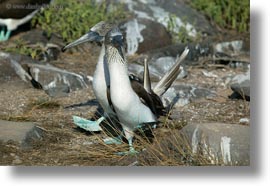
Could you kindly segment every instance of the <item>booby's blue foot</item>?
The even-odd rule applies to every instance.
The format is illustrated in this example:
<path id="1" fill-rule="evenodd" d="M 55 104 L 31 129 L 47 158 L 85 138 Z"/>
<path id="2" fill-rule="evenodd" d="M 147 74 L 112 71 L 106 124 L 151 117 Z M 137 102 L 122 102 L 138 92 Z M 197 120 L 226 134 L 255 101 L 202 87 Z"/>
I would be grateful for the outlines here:
<path id="1" fill-rule="evenodd" d="M 9 39 L 11 32 L 10 30 L 7 30 L 6 34 L 3 28 L 0 32 L 0 42 L 3 41 L 7 41 Z"/>
<path id="2" fill-rule="evenodd" d="M 122 141 L 121 136 L 120 136 L 113 138 L 109 137 L 105 139 L 103 139 L 104 143 L 108 145 L 114 144 L 118 145 L 122 144 Z"/>
<path id="3" fill-rule="evenodd" d="M 115 153 L 118 155 L 122 155 L 120 156 L 125 155 L 135 155 L 139 153 L 139 152 L 135 150 L 132 144 L 132 138 L 130 138 L 128 139 L 129 147 L 129 151 L 121 152 Z"/>
<path id="4" fill-rule="evenodd" d="M 122 152 L 118 152 L 115 154 L 121 156 L 128 155 L 136 155 L 140 152 L 137 151 L 133 148 L 128 151 Z"/>
<path id="5" fill-rule="evenodd" d="M 75 125 L 85 130 L 92 132 L 100 131 L 103 129 L 100 127 L 100 123 L 106 118 L 104 117 L 102 117 L 97 120 L 98 121 L 93 121 L 82 118 L 77 116 L 73 116 L 73 120 Z"/>
<path id="6" fill-rule="evenodd" d="M 129 153 L 131 155 L 135 155 L 139 153 L 139 152 L 135 150 L 133 146 L 131 148 L 130 146 Z"/>

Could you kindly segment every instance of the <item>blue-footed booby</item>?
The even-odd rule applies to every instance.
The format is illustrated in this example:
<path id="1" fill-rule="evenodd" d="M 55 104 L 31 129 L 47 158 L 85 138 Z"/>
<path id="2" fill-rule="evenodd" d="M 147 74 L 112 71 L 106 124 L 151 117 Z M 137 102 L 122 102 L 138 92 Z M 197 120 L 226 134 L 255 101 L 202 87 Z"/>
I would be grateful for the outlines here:
<path id="1" fill-rule="evenodd" d="M 38 11 L 41 7 L 48 4 L 51 0 L 0 0 L 0 26 L 6 26 L 6 33 L 3 28 L 0 32 L 0 41 L 5 41 L 9 39 L 11 32 L 11 31 L 15 30 L 21 25 L 27 22 L 32 19 L 32 18 Z"/>
<path id="2" fill-rule="evenodd" d="M 128 141 L 129 147 L 129 152 L 127 152 L 132 154 L 136 152 L 132 144 L 132 142 L 134 135 L 134 131 L 143 125 L 151 124 L 156 123 L 159 116 L 165 114 L 162 112 L 156 112 L 159 106 L 160 105 L 155 104 L 158 97 L 152 90 L 149 84 L 145 83 L 146 88 L 142 88 L 136 91 L 133 87 L 130 81 L 128 73 L 127 63 L 123 46 L 123 36 L 121 32 L 118 27 L 115 27 L 106 34 L 104 42 L 105 44 L 105 53 L 107 60 L 110 78 L 110 98 L 112 102 L 115 111 L 122 127 L 124 131 L 125 136 Z M 169 71 L 169 75 L 166 74 L 162 80 L 158 85 L 157 90 L 159 90 L 161 95 L 165 91 L 170 87 L 165 88 L 161 86 L 171 85 L 172 83 L 169 79 L 175 79 L 175 73 L 179 70 L 173 69 Z M 188 49 L 186 49 L 180 58 L 184 59 L 188 53 Z M 148 72 L 147 64 L 145 64 L 145 74 L 149 73 Z M 144 79 L 145 81 L 150 78 L 146 77 Z"/>
<path id="3" fill-rule="evenodd" d="M 105 54 L 105 47 L 103 43 L 104 38 L 106 34 L 113 26 L 114 25 L 109 23 L 102 21 L 92 27 L 89 32 L 84 35 L 75 41 L 63 47 L 62 51 L 64 51 L 70 48 L 86 42 L 94 42 L 100 44 L 101 44 L 101 49 L 95 71 L 93 77 L 93 81 L 92 81 L 94 93 L 100 105 L 104 111 L 104 116 L 95 121 L 89 122 L 93 126 L 99 126 L 99 125 L 106 117 L 109 121 L 110 120 L 116 119 L 116 115 L 111 106 L 111 103 L 108 94 L 109 81 L 110 83 L 108 68 L 106 59 Z"/>
<path id="4" fill-rule="evenodd" d="M 99 103 L 104 111 L 104 116 L 95 121 L 88 122 L 89 125 L 93 126 L 93 128 L 97 128 L 100 123 L 106 118 L 107 120 L 118 121 L 116 114 L 112 106 L 112 103 L 110 97 L 110 80 L 107 62 L 107 59 L 105 55 L 105 51 L 104 38 L 106 33 L 115 25 L 102 21 L 92 27 L 89 32 L 81 37 L 75 41 L 63 47 L 62 52 L 70 48 L 86 42 L 95 42 L 101 45 L 101 49 L 96 67 L 93 78 L 93 87 L 94 93 Z M 143 82 L 139 78 L 132 74 L 130 74 L 129 79 L 135 91 L 138 91 L 145 88 L 142 86 Z M 158 106 L 155 112 L 164 112 L 164 108 L 161 101 L 157 95 L 155 101 Z M 147 86 L 150 85 L 150 81 L 149 72 L 147 66 L 147 77 L 145 81 L 144 81 Z M 150 98 L 144 98 L 148 100 Z"/>
<path id="5" fill-rule="evenodd" d="M 107 58 L 105 54 L 104 36 L 114 25 L 101 21 L 91 28 L 89 32 L 81 37 L 75 41 L 63 47 L 63 52 L 67 49 L 86 42 L 94 42 L 102 44 L 101 49 L 93 79 L 93 86 L 94 92 L 96 97 L 103 109 L 105 114 L 105 117 L 109 119 L 112 117 L 117 117 L 115 111 L 112 106 L 110 95 L 110 78 L 108 69 Z M 140 79 L 133 75 L 129 75 L 129 80 L 134 91 L 139 94 L 140 93 L 144 99 L 150 106 L 155 114 L 165 114 L 163 105 L 159 97 L 169 88 L 180 72 L 180 64 L 184 59 L 188 53 L 188 49 L 186 49 L 181 56 L 167 74 L 161 79 L 159 83 L 155 86 L 154 91 L 151 88 L 151 84 L 149 75 L 148 64 L 145 60 L 145 68 L 143 82 Z M 96 121 L 92 121 L 91 125 L 98 126 L 100 122 L 106 119 L 103 117 Z"/>

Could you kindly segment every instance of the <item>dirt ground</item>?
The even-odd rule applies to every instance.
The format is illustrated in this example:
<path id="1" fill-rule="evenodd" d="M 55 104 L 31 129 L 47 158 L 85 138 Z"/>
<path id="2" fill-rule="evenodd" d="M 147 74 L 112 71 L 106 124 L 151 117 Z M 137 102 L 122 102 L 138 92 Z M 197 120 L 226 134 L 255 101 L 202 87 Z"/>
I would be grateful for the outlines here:
<path id="1" fill-rule="evenodd" d="M 165 144 L 168 136 L 175 133 L 185 125 L 189 123 L 217 122 L 232 123 L 239 124 L 240 118 L 250 118 L 250 107 L 249 102 L 242 100 L 234 100 L 227 98 L 232 92 L 226 84 L 226 76 L 238 74 L 243 72 L 239 69 L 229 68 L 225 66 L 222 68 L 214 68 L 188 67 L 189 74 L 187 78 L 177 81 L 183 83 L 200 85 L 202 87 L 211 89 L 216 91 L 217 95 L 213 98 L 196 100 L 185 106 L 172 109 L 171 114 L 178 116 L 173 121 L 165 122 L 158 128 L 154 132 L 154 139 L 152 143 L 148 143 L 144 140 L 135 139 L 135 148 L 142 152 L 134 156 L 121 156 L 114 154 L 119 151 L 126 151 L 128 148 L 127 144 L 117 145 L 107 145 L 102 142 L 102 138 L 107 136 L 103 133 L 96 133 L 92 134 L 76 128 L 72 121 L 72 116 L 75 115 L 87 118 L 93 117 L 98 105 L 83 104 L 95 99 L 93 92 L 92 87 L 70 93 L 68 97 L 56 98 L 50 98 L 44 91 L 35 89 L 16 78 L 14 80 L 0 84 L 0 119 L 15 121 L 34 121 L 43 131 L 44 135 L 42 140 L 34 141 L 31 148 L 25 149 L 20 148 L 20 145 L 12 141 L 6 142 L 0 142 L 0 165 L 36 165 L 61 166 L 65 165 L 78 166 L 105 166 L 115 165 L 119 166 L 146 165 L 191 165 L 204 164 L 204 161 L 192 160 L 179 155 L 177 156 L 172 154 L 175 150 L 162 148 L 162 144 Z M 56 66 L 70 71 L 92 75 L 94 70 L 97 59 L 98 47 L 90 47 L 91 51 L 86 53 L 82 51 L 71 53 L 62 53 L 57 61 L 51 63 Z M 203 74 L 205 70 L 217 75 L 219 78 L 208 77 Z"/>

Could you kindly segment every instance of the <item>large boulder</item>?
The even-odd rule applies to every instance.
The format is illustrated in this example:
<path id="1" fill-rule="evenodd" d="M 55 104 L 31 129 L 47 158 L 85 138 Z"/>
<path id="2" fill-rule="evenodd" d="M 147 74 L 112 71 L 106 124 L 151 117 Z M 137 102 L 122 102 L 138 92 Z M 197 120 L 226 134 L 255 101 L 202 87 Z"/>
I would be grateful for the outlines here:
<path id="1" fill-rule="evenodd" d="M 47 64 L 48 65 L 32 64 L 28 64 L 28 67 L 34 79 L 39 82 L 42 86 L 46 93 L 53 97 L 60 96 L 64 96 L 64 95 L 69 93 L 72 91 L 74 91 L 88 87 L 90 83 L 87 78 L 81 75 L 62 69 L 60 69 L 51 65 Z"/>
<path id="2" fill-rule="evenodd" d="M 16 74 L 19 77 L 24 81 L 32 84 L 36 88 L 42 88 L 49 96 L 55 97 L 64 96 L 73 91 L 81 89 L 86 88 L 91 84 L 91 76 L 89 80 L 89 78 L 83 75 L 78 74 L 62 69 L 55 67 L 50 64 L 46 63 L 40 63 L 30 58 L 30 57 L 17 54 L 2 53 L 0 53 L 0 58 L 2 62 L 0 64 L 4 64 L 5 68 L 7 68 L 9 73 L 13 76 Z M 7 77 L 9 76 L 7 73 Z"/>
<path id="3" fill-rule="evenodd" d="M 198 100 L 204 98 L 212 98 L 216 96 L 216 92 L 213 90 L 212 90 L 194 85 L 188 84 L 177 84 L 167 90 L 162 96 L 162 101 L 165 107 L 166 106 L 182 107 L 184 106 L 195 100 Z"/>
<path id="4" fill-rule="evenodd" d="M 129 12 L 133 13 L 136 17 L 141 18 L 148 19 L 159 23 L 163 25 L 167 28 L 170 21 L 173 17 L 175 24 L 176 22 L 174 30 L 179 31 L 181 27 L 185 28 L 190 36 L 196 37 L 197 33 L 201 32 L 208 35 L 215 35 L 216 31 L 209 21 L 202 14 L 191 7 L 184 1 L 178 0 L 169 0 L 171 1 L 163 0 L 152 0 L 148 1 L 136 0 L 130 1 L 116 0 L 114 1 L 125 3 Z"/>
<path id="5" fill-rule="evenodd" d="M 188 37 L 196 39 L 199 33 L 203 35 L 203 36 L 216 35 L 217 31 L 205 17 L 204 15 L 197 11 L 186 3 L 185 1 L 177 0 L 165 1 L 167 0 L 155 0 L 147 1 L 137 0 L 129 1 L 117 0 L 111 1 L 105 0 L 108 4 L 118 2 L 116 3 L 122 2 L 125 6 L 127 11 L 133 15 L 133 18 L 124 24 L 125 29 L 124 30 L 127 34 L 127 49 L 127 54 L 130 55 L 137 53 L 144 53 L 144 52 L 170 45 L 172 43 L 171 39 L 170 34 L 176 35 L 180 32 L 184 30 Z"/>
<path id="6" fill-rule="evenodd" d="M 42 139 L 43 134 L 43 130 L 38 127 L 37 126 L 35 123 L 31 122 L 20 122 L 10 121 L 0 120 L 0 140 L 6 142 L 10 140 L 17 142 L 24 148 L 32 147 L 31 146 L 31 144 L 33 141 Z"/>
<path id="7" fill-rule="evenodd" d="M 233 91 L 234 91 L 230 98 L 242 98 L 248 101 L 250 100 L 250 67 L 247 72 L 243 74 L 239 74 L 232 78 L 234 79 L 231 80 L 231 84 L 230 86 Z"/>
<path id="8" fill-rule="evenodd" d="M 20 79 L 15 70 L 14 64 L 8 60 L 2 59 L 1 57 L 5 58 L 3 53 L 0 53 L 0 83 L 8 82 L 16 80 L 20 80 Z"/>
<path id="9" fill-rule="evenodd" d="M 167 31 L 165 27 L 161 24 L 148 19 L 136 18 L 135 18 L 128 21 L 120 26 L 123 31 L 125 34 L 126 41 L 127 45 L 127 55 L 132 55 L 136 53 L 140 54 L 148 51 L 172 44 L 171 36 L 170 35 Z"/>
<path id="10" fill-rule="evenodd" d="M 213 164 L 218 164 L 236 166 L 236 165 L 247 166 L 250 164 L 250 136 L 249 126 L 233 124 L 217 123 L 193 123 L 186 126 L 179 132 L 186 137 L 189 144 L 194 155 L 202 155 L 207 159 Z"/>

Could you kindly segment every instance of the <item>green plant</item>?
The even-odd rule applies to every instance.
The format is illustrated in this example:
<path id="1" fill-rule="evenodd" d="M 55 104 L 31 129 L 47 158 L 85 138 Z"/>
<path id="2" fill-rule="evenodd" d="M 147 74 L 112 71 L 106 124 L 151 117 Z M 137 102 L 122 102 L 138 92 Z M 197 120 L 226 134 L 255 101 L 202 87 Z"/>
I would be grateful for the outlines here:
<path id="1" fill-rule="evenodd" d="M 248 0 L 239 1 L 223 0 L 191 0 L 190 2 L 191 6 L 204 13 L 210 19 L 219 25 L 220 27 L 228 29 L 235 29 L 239 32 L 247 32 L 249 31 L 250 13 L 250 1 Z"/>
<path id="2" fill-rule="evenodd" d="M 3 50 L 4 51 L 6 52 L 17 53 L 24 55 L 30 56 L 34 59 L 38 57 L 39 54 L 43 52 L 44 49 L 43 49 L 41 44 L 38 43 L 34 45 L 29 45 L 26 41 L 19 39 L 18 40 L 14 40 L 14 43 L 9 44 L 9 45 L 4 47 Z M 0 48 L 1 50 L 1 46 Z"/>
<path id="3" fill-rule="evenodd" d="M 173 40 L 173 42 L 180 42 L 186 44 L 189 42 L 194 41 L 196 41 L 200 39 L 201 38 L 201 34 L 199 33 L 194 37 L 188 34 L 191 31 L 187 30 L 187 21 L 185 17 L 183 20 L 182 19 L 184 26 L 183 24 L 180 28 L 177 22 L 177 18 L 176 15 L 170 13 L 169 18 L 167 25 L 168 25 L 167 28 L 170 33 L 171 33 Z"/>
<path id="4" fill-rule="evenodd" d="M 122 20 L 127 16 L 121 4 L 109 4 L 112 6 L 107 6 L 106 1 L 99 4 L 92 0 L 71 0 L 67 1 L 63 0 L 54 0 L 52 5 L 45 9 L 41 13 L 34 17 L 31 24 L 40 27 L 47 32 L 49 36 L 53 33 L 60 35 L 65 41 L 69 42 L 79 37 L 84 34 L 88 31 L 90 27 L 101 21 L 109 21 L 113 22 Z"/>

